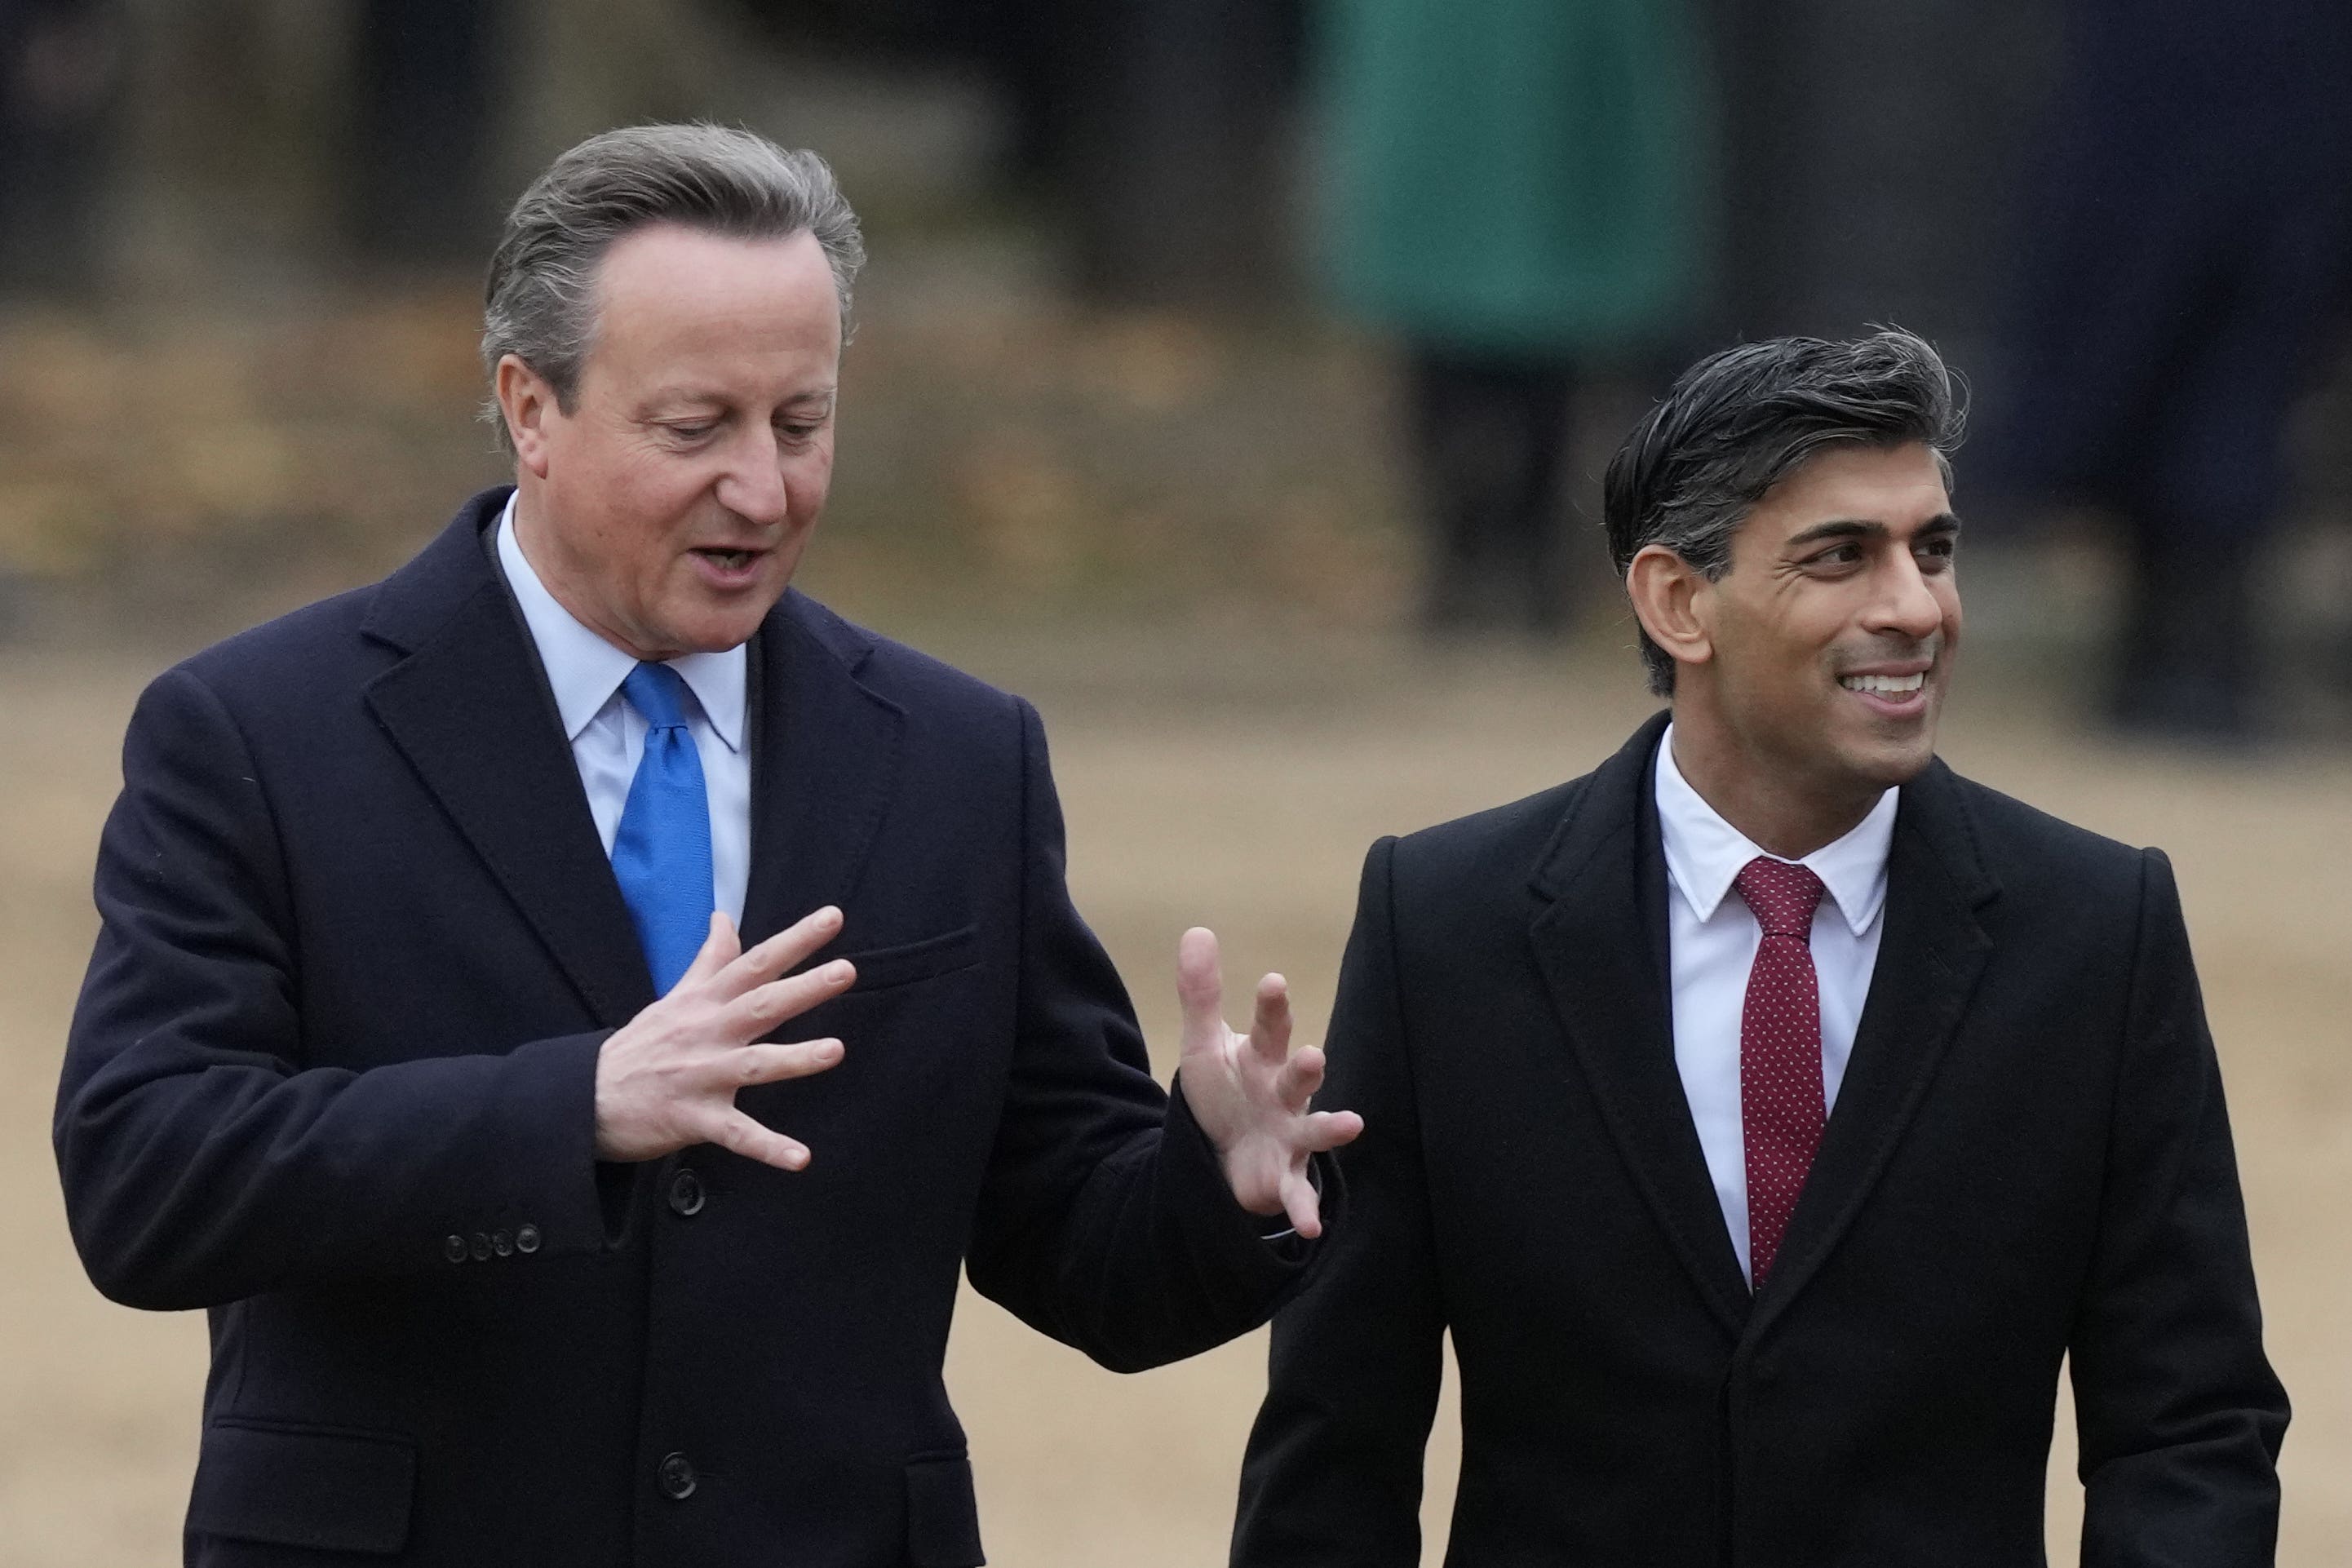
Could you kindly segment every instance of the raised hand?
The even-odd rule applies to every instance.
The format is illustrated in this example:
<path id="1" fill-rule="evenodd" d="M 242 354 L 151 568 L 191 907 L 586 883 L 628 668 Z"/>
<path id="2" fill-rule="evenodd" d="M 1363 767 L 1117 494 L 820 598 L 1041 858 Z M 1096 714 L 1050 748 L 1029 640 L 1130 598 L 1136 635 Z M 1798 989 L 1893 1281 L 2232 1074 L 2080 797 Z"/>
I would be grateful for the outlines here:
<path id="1" fill-rule="evenodd" d="M 1266 974 L 1258 984 L 1253 1026 L 1245 1037 L 1230 1030 L 1222 1014 L 1222 982 L 1216 937 L 1204 928 L 1187 931 L 1179 943 L 1178 986 L 1184 1018 L 1178 1086 L 1196 1121 L 1215 1144 L 1234 1197 L 1251 1213 L 1286 1213 L 1298 1234 L 1311 1238 L 1321 1233 L 1318 1198 L 1307 1171 L 1311 1154 L 1349 1142 L 1362 1131 L 1361 1118 L 1352 1111 L 1314 1112 L 1307 1106 L 1323 1079 L 1324 1055 L 1312 1045 L 1289 1051 L 1291 1026 L 1286 984 L 1280 974 Z"/>
<path id="2" fill-rule="evenodd" d="M 856 979 L 852 964 L 837 960 L 789 978 L 778 978 L 833 939 L 842 927 L 842 912 L 827 905 L 745 952 L 728 917 L 714 913 L 708 940 L 677 985 L 607 1038 L 599 1051 L 595 1088 L 595 1135 L 598 1158 L 617 1162 L 650 1161 L 697 1142 L 713 1144 L 780 1169 L 800 1171 L 812 1157 L 806 1146 L 768 1128 L 735 1107 L 734 1095 L 741 1088 L 815 1074 L 842 1060 L 843 1042 L 829 1038 L 790 1044 L 754 1044 L 761 1035 L 845 990 Z"/>

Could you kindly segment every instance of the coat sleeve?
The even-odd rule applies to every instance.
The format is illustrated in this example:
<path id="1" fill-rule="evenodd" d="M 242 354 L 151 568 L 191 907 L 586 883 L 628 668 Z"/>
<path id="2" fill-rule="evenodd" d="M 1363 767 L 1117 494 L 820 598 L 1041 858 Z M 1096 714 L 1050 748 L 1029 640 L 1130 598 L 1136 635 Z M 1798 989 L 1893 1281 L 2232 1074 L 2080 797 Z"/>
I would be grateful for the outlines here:
<path id="1" fill-rule="evenodd" d="M 266 790 L 232 714 L 210 688 L 184 668 L 161 677 L 142 698 L 124 742 L 124 787 L 103 829 L 94 885 L 101 927 L 68 1037 L 53 1131 L 70 1229 L 93 1283 L 116 1301 L 155 1310 L 194 1309 L 297 1286 L 448 1267 L 494 1235 L 527 1253 L 601 1247 L 607 1233 L 593 1157 L 593 1072 L 602 1033 L 543 1040 L 499 1054 L 442 1055 L 358 1071 L 307 1065 L 298 1005 L 299 928 Z"/>
<path id="2" fill-rule="evenodd" d="M 1331 1032 L 1328 1091 L 1335 1107 L 1358 1110 L 1366 1129 L 1338 1158 L 1349 1191 L 1350 1223 L 1335 1237 L 1314 1281 L 1278 1315 L 1272 1338 L 1268 1391 L 1246 1447 L 1231 1563 L 1239 1568 L 1412 1568 L 1421 1561 L 1419 1516 L 1426 1445 L 1439 1394 L 1444 1314 L 1398 973 L 1391 892 L 1394 839 L 1374 845 L 1364 868 L 1356 920 L 1345 955 Z"/>
<path id="3" fill-rule="evenodd" d="M 981 1195 L 966 1266 L 972 1286 L 1032 1325 L 1117 1371 L 1140 1370 L 1205 1351 L 1263 1323 L 1304 1273 L 1320 1244 L 1267 1237 L 1284 1221 L 1249 1214 L 1234 1199 L 1213 1149 L 1178 1093 L 1160 1090 L 1124 988 L 1106 952 L 1073 907 L 1066 889 L 1064 827 L 1037 715 L 1019 703 L 1024 761 L 1020 968 L 1013 1056 L 1004 1105 Z M 1341 1222 L 1338 1182 L 1320 1165 L 1328 1234 Z"/>
<path id="4" fill-rule="evenodd" d="M 2273 1562 L 2280 1494 L 2274 1464 L 2289 1414 L 2285 1395 L 2264 1356 L 2247 1230 L 2216 1054 L 2205 1020 L 2173 875 L 2166 858 L 2153 849 L 2144 854 L 2140 921 L 2126 1044 L 2116 1086 L 2106 1189 L 2097 1248 L 2070 1349 L 2085 1505 L 2082 1561 L 2086 1568 L 2154 1568 L 2157 1564 L 2267 1565 Z"/>

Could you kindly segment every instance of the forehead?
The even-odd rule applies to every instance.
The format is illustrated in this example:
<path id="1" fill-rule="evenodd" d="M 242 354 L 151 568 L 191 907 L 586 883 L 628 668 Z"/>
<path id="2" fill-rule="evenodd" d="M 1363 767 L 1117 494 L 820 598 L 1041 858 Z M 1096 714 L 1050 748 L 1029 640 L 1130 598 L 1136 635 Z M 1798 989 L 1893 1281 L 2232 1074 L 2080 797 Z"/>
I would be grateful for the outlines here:
<path id="1" fill-rule="evenodd" d="M 804 230 L 782 238 L 745 239 L 664 223 L 634 231 L 614 241 L 604 257 L 596 277 L 596 357 L 728 353 L 761 351 L 839 352 L 839 305 L 830 268 L 815 236 Z"/>
<path id="2" fill-rule="evenodd" d="M 1880 524 L 1900 532 L 1948 514 L 1949 500 L 1941 464 L 1925 443 L 1912 442 L 1889 447 L 1843 443 L 1819 451 L 1773 487 L 1751 511 L 1742 532 L 1779 538 L 1830 521 L 1848 521 Z"/>

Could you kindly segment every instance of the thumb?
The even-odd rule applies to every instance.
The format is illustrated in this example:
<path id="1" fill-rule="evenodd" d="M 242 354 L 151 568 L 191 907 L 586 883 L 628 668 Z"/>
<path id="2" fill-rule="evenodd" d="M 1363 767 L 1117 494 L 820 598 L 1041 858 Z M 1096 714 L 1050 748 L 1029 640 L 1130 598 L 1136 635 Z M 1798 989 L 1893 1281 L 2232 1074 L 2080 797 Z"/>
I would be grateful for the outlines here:
<path id="1" fill-rule="evenodd" d="M 1177 987 L 1182 1016 L 1182 1050 L 1185 1057 L 1222 1046 L 1227 1030 L 1222 1014 L 1222 984 L 1218 943 L 1213 931 L 1197 926 L 1186 931 L 1180 941 L 1177 967 Z"/>

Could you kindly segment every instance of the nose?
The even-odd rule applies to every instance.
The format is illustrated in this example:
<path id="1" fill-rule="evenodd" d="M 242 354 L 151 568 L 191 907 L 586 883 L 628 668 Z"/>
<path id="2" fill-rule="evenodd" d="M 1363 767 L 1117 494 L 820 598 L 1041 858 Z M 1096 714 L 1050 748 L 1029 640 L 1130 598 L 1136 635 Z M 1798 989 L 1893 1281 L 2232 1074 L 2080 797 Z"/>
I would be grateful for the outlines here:
<path id="1" fill-rule="evenodd" d="M 780 525 L 787 517 L 788 498 L 782 472 L 782 455 L 775 433 L 763 424 L 748 425 L 731 446 L 726 466 L 719 479 L 715 499 L 738 516 L 760 525 Z"/>
<path id="2" fill-rule="evenodd" d="M 1873 605 L 1868 623 L 1871 630 L 1902 637 L 1912 641 L 1924 641 L 1945 625 L 1945 605 L 1909 551 L 1890 552 L 1891 561 L 1881 579 L 1882 590 Z"/>

